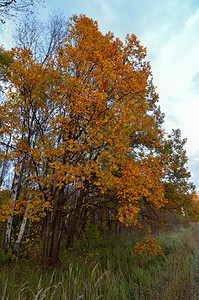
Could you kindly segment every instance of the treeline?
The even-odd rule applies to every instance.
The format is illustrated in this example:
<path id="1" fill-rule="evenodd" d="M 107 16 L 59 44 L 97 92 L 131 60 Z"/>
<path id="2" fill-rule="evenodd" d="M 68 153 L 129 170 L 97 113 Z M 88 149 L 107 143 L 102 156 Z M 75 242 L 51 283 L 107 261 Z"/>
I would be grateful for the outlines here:
<path id="1" fill-rule="evenodd" d="M 4 89 L 4 95 L 1 101 L 0 114 L 0 154 L 1 164 L 0 183 L 3 191 L 8 171 L 13 170 L 12 186 L 10 190 L 1 192 L 1 211 L 0 216 L 2 232 L 2 247 L 6 250 L 18 255 L 22 239 L 28 230 L 39 230 L 42 263 L 46 265 L 55 265 L 59 262 L 58 258 L 61 241 L 68 248 L 72 247 L 75 238 L 82 237 L 89 224 L 95 224 L 108 231 L 117 230 L 123 225 L 149 232 L 152 226 L 165 227 L 165 213 L 172 212 L 185 215 L 190 218 L 198 218 L 197 207 L 194 203 L 194 187 L 189 181 L 190 175 L 186 166 L 187 159 L 184 147 L 186 140 L 182 139 L 180 130 L 173 130 L 171 134 L 166 134 L 163 128 L 164 117 L 158 105 L 158 96 L 153 85 L 150 65 L 146 60 L 146 49 L 141 46 L 135 35 L 127 35 L 124 43 L 110 32 L 104 35 L 99 30 L 97 23 L 83 15 L 71 17 L 67 23 L 60 15 L 52 18 L 46 27 L 37 26 L 35 21 L 24 22 L 18 29 L 16 36 L 18 47 L 10 51 L 0 50 L 1 77 Z"/>

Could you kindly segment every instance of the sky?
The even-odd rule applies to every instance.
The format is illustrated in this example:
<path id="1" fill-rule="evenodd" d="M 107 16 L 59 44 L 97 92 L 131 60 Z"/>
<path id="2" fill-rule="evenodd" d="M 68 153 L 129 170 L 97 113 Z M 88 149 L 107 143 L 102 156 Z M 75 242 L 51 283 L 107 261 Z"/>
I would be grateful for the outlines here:
<path id="1" fill-rule="evenodd" d="M 147 60 L 150 61 L 156 90 L 159 94 L 159 102 L 163 113 L 165 113 L 165 121 L 164 126 L 167 132 L 171 132 L 172 128 L 176 129 L 180 128 L 182 133 L 182 137 L 187 139 L 186 149 L 189 159 L 188 168 L 192 175 L 191 181 L 197 186 L 198 194 L 199 192 L 199 114 L 199 0 L 193 0 L 106 0 L 75 0 L 71 1 L 63 0 L 46 0 L 44 7 L 38 7 L 37 10 L 41 18 L 45 18 L 54 11 L 63 11 L 67 18 L 74 14 L 84 14 L 94 20 L 98 21 L 100 31 L 104 33 L 111 31 L 117 37 L 124 41 L 126 35 L 134 33 L 140 41 L 143 46 L 147 47 Z M 13 22 L 7 22 L 7 24 L 0 34 L 0 43 L 5 45 L 8 48 L 12 46 L 12 35 L 15 25 Z"/>

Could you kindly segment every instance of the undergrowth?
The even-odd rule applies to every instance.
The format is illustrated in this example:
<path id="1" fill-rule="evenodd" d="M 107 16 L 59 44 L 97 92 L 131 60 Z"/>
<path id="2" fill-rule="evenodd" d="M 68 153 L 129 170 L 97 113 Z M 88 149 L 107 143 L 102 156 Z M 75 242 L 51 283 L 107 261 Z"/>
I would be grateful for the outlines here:
<path id="1" fill-rule="evenodd" d="M 185 299 L 194 300 L 199 299 L 199 291 L 197 285 L 199 277 L 198 258 L 198 254 L 199 227 L 196 225 L 189 228 L 182 228 L 172 232 L 171 234 L 161 234 L 157 238 L 164 254 L 153 256 L 149 254 L 133 255 L 134 244 L 140 239 L 133 234 L 124 234 L 118 237 L 108 237 L 103 239 L 99 239 L 94 243 L 90 243 L 89 247 L 82 242 L 76 241 L 73 249 L 62 251 L 61 259 L 62 263 L 61 267 L 58 269 L 43 271 L 42 266 L 32 261 L 23 259 L 9 262 L 5 261 L 1 261 L 0 270 L 0 299 L 4 300 L 17 299 L 25 300 L 30 299 L 36 300 L 47 299 L 51 300 L 56 299 L 85 299 L 92 300 L 96 299 L 119 300 L 138 299 L 136 300 L 149 299 L 162 299 L 166 300 L 179 299 Z"/>

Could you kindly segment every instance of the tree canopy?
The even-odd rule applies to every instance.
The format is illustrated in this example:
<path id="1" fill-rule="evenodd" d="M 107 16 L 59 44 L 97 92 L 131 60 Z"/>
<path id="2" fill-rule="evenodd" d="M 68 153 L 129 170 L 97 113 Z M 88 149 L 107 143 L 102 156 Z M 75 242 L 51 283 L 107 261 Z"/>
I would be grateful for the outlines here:
<path id="1" fill-rule="evenodd" d="M 1 106 L 0 118 L 4 121 L 0 136 L 12 136 L 9 145 L 9 155 L 15 167 L 15 181 L 11 198 L 1 215 L 2 221 L 20 213 L 29 219 L 43 222 L 43 262 L 57 263 L 59 247 L 62 229 L 65 223 L 67 230 L 67 247 L 71 247 L 77 227 L 83 229 L 90 216 L 98 215 L 102 211 L 109 219 L 114 218 L 128 226 L 143 227 L 143 219 L 150 220 L 153 212 L 178 206 L 178 211 L 192 202 L 190 191 L 194 187 L 188 184 L 189 174 L 185 166 L 186 155 L 183 149 L 185 141 L 181 141 L 179 130 L 166 138 L 162 125 L 164 117 L 158 105 L 158 96 L 153 85 L 151 69 L 146 59 L 146 49 L 140 43 L 135 35 L 127 35 L 124 43 L 110 32 L 104 35 L 99 30 L 97 23 L 83 15 L 75 15 L 68 21 L 66 38 L 62 41 L 53 53 L 42 62 L 37 60 L 28 48 L 18 48 L 11 50 L 12 62 L 7 75 L 9 83 L 5 101 Z M 170 194 L 170 190 L 175 192 L 175 196 Z M 186 201 L 181 200 L 186 194 Z"/>

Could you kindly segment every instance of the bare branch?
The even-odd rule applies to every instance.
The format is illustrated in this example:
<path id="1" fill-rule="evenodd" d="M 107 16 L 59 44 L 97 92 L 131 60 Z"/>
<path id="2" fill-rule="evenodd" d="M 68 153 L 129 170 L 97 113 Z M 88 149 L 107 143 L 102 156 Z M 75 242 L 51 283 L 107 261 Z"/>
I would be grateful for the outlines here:
<path id="1" fill-rule="evenodd" d="M 15 16 L 20 12 L 27 12 L 25 13 L 31 12 L 31 10 L 30 8 L 37 4 L 40 4 L 45 1 L 43 0 L 0 0 L 0 21 L 3 23 L 5 23 L 5 19 L 11 18 Z"/>
<path id="2" fill-rule="evenodd" d="M 61 13 L 57 13 L 50 16 L 48 21 L 45 23 L 37 19 L 34 15 L 28 16 L 22 20 L 20 24 L 16 29 L 14 36 L 15 41 L 18 47 L 26 48 L 31 50 L 35 58 L 37 58 L 43 64 L 49 56 L 53 54 L 55 50 L 59 43 L 63 41 L 66 37 L 67 33 L 67 24 L 66 17 Z"/>

